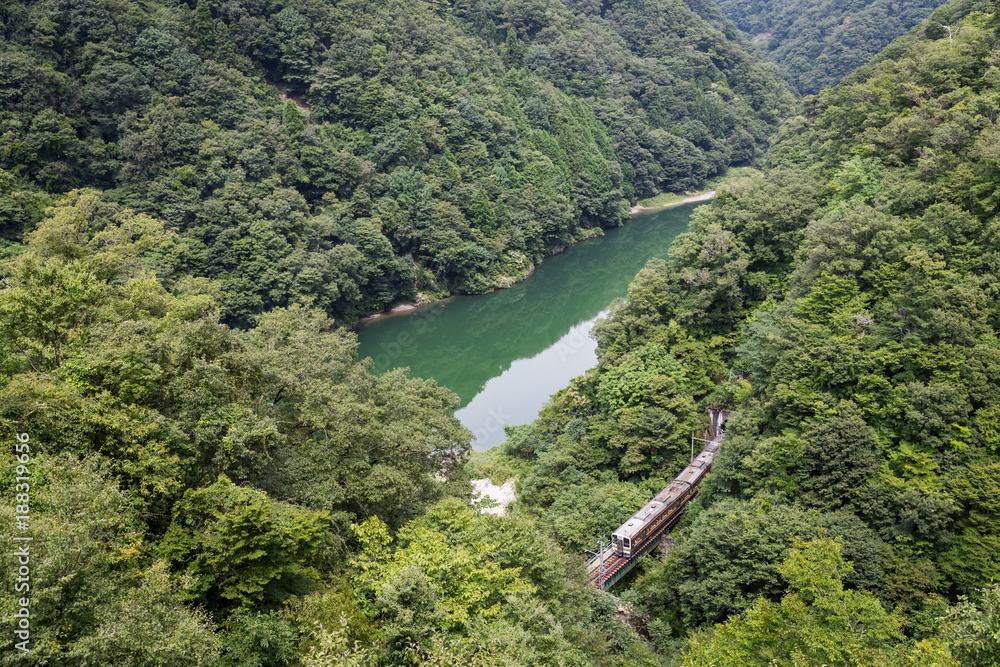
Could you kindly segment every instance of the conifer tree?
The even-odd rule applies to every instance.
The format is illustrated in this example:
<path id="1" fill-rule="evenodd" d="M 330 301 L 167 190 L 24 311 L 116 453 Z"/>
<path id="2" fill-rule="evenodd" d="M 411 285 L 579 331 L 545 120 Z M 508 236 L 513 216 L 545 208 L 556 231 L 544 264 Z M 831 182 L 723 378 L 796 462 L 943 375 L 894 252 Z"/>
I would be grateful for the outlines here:
<path id="1" fill-rule="evenodd" d="M 197 44 L 197 49 L 200 54 L 206 57 L 211 57 L 215 54 L 216 40 L 216 26 L 207 0 L 198 0 L 195 12 L 195 19 L 192 34 Z"/>

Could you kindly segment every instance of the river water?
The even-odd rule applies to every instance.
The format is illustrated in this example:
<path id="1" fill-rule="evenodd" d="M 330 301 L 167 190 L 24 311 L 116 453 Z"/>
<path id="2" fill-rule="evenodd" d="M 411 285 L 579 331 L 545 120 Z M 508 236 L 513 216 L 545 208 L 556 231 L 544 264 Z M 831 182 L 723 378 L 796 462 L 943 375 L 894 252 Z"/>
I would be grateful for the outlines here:
<path id="1" fill-rule="evenodd" d="M 604 236 L 582 242 L 542 262 L 528 279 L 512 287 L 485 295 L 455 297 L 405 314 L 373 320 L 359 330 L 359 355 L 374 358 L 376 374 L 397 367 L 409 367 L 411 377 L 433 378 L 459 395 L 462 404 L 455 415 L 474 434 L 473 447 L 478 450 L 487 449 L 506 439 L 502 426 L 532 422 L 551 395 L 596 364 L 596 343 L 588 334 L 593 324 L 615 298 L 625 296 L 629 282 L 651 257 L 666 258 L 671 241 L 686 227 L 695 204 L 649 212 L 631 219 L 624 227 L 608 230 Z"/>

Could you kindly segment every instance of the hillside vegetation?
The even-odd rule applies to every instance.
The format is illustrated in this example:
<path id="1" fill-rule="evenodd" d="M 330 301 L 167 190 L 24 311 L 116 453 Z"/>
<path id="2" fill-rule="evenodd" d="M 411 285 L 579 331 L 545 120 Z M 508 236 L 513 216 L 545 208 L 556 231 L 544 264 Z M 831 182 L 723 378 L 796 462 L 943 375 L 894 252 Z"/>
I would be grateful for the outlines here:
<path id="1" fill-rule="evenodd" d="M 815 94 L 825 87 L 835 84 L 856 68 L 867 63 L 897 37 L 904 34 L 929 16 L 933 9 L 942 4 L 941 0 L 870 0 L 864 1 L 832 0 L 719 0 L 718 6 L 743 32 L 762 48 L 786 72 L 788 79 L 803 94 Z M 935 27 L 946 29 L 935 22 Z"/>
<path id="2" fill-rule="evenodd" d="M 375 376 L 342 322 L 414 289 L 479 289 L 505 272 L 518 230 L 527 256 L 606 224 L 602 206 L 638 195 L 642 181 L 687 154 L 679 178 L 702 178 L 694 165 L 737 152 L 736 131 L 753 153 L 790 97 L 726 32 L 711 8 L 668 4 L 427 4 L 269 7 L 45 3 L 4 5 L 1 213 L 6 240 L 0 260 L 0 540 L 31 536 L 28 583 L 9 554 L 0 568 L 0 609 L 9 642 L 28 608 L 30 651 L 4 650 L 0 664 L 255 667 L 790 665 L 982 666 L 996 664 L 1000 651 L 1000 190 L 1000 6 L 986 0 L 956 0 L 781 126 L 762 173 L 734 180 L 696 213 L 665 259 L 651 260 L 597 328 L 599 365 L 556 394 L 535 423 L 513 428 L 499 451 L 470 465 L 468 431 L 453 417 L 458 398 L 446 388 L 396 370 Z M 708 405 L 732 409 L 724 448 L 663 561 L 648 559 L 611 597 L 586 585 L 582 551 L 608 535 L 684 467 Z M 503 518 L 469 506 L 471 465 L 518 477 L 519 506 Z M 625 152 L 630 131 L 640 149 L 655 137 L 663 153 Z M 461 264 L 489 247 L 482 264 Z"/>
<path id="3" fill-rule="evenodd" d="M 773 66 L 763 63 L 715 8 L 672 0 L 594 4 L 541 0 L 323 2 L 52 2 L 8 2 L 0 12 L 0 107 L 0 238 L 17 244 L 55 196 L 83 186 L 102 191 L 102 200 L 150 215 L 180 233 L 169 250 L 164 250 L 158 275 L 169 285 L 177 273 L 220 279 L 225 321 L 245 328 L 264 310 L 296 304 L 319 308 L 343 325 L 394 302 L 455 292 L 476 293 L 511 284 L 552 250 L 624 222 L 630 202 L 664 191 L 694 189 L 731 164 L 758 160 L 779 120 L 793 111 L 793 97 Z"/>
<path id="4" fill-rule="evenodd" d="M 574 7 L 559 2 L 185 3 L 180 2 L 7 2 L 0 11 L 0 415 L 4 498 L 0 511 L 2 540 L 30 535 L 30 587 L 14 589 L 19 570 L 4 559 L 0 600 L 8 642 L 27 613 L 30 651 L 5 647 L 0 664 L 267 667 L 293 665 L 656 665 L 662 660 L 636 631 L 615 621 L 615 603 L 586 586 L 575 556 L 566 556 L 529 518 L 480 516 L 467 505 L 469 434 L 453 416 L 458 400 L 448 389 L 398 370 L 375 377 L 344 325 L 400 299 L 483 291 L 515 281 L 556 248 L 624 222 L 630 201 L 668 189 L 694 188 L 732 163 L 759 160 L 781 117 L 793 111 L 793 95 L 715 10 L 671 1 Z"/>
<path id="5" fill-rule="evenodd" d="M 219 284 L 188 276 L 166 289 L 153 272 L 160 250 L 178 239 L 151 217 L 106 202 L 94 191 L 74 191 L 48 210 L 16 258 L 0 263 L 0 417 L 3 502 L 0 506 L 0 538 L 21 548 L 29 536 L 27 561 L 5 556 L 0 573 L 0 606 L 8 639 L 0 665 L 80 665 L 258 667 L 353 665 L 592 665 L 659 664 L 654 653 L 635 631 L 614 620 L 614 603 L 586 586 L 577 560 L 562 553 L 528 518 L 479 515 L 467 504 L 471 489 L 465 467 L 471 435 L 453 416 L 459 398 L 432 380 L 409 379 L 403 369 L 373 376 L 370 359 L 357 360 L 357 338 L 314 308 L 277 308 L 259 316 L 256 326 L 241 331 L 220 322 Z M 21 608 L 31 630 L 23 651 L 11 647 Z"/>
<path id="6" fill-rule="evenodd" d="M 684 466 L 691 432 L 703 429 L 707 404 L 733 409 L 721 455 L 666 562 L 652 561 L 618 593 L 635 606 L 634 619 L 667 653 L 681 640 L 685 665 L 808 664 L 990 665 L 1000 656 L 997 638 L 1000 565 L 1000 341 L 1000 134 L 998 124 L 1000 30 L 995 3 L 959 1 L 937 10 L 931 20 L 953 25 L 952 39 L 931 29 L 898 41 L 875 61 L 811 100 L 804 115 L 785 123 L 767 157 L 767 173 L 723 186 L 712 204 L 695 210 L 689 232 L 676 238 L 667 260 L 653 260 L 636 276 L 625 299 L 595 329 L 600 365 L 558 393 L 533 425 L 517 428 L 489 465 L 520 473 L 520 503 L 561 543 L 579 551 L 606 537 Z"/>

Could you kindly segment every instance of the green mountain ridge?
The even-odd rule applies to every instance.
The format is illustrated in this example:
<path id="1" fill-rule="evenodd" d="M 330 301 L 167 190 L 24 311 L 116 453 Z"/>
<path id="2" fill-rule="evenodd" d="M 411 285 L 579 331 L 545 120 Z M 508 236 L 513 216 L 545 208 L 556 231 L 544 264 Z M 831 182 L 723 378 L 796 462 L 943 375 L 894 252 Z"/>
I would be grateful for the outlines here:
<path id="1" fill-rule="evenodd" d="M 820 2 L 796 2 L 765 0 L 720 0 L 719 7 L 743 32 L 763 49 L 787 74 L 789 80 L 804 95 L 817 93 L 824 87 L 836 84 L 845 76 L 877 55 L 893 40 L 928 18 L 933 10 L 943 3 L 938 0 L 870 1 L 824 0 Z"/>
<path id="2" fill-rule="evenodd" d="M 779 119 L 793 112 L 794 99 L 771 65 L 761 61 L 716 10 L 707 4 L 693 10 L 678 0 L 570 5 L 554 0 L 474 2 L 209 3 L 100 3 L 16 2 L 4 7 L 0 71 L 0 160 L 9 212 L 2 221 L 2 238 L 17 243 L 53 196 L 81 186 L 101 190 L 105 200 L 151 215 L 182 233 L 160 267 L 161 278 L 190 273 L 223 281 L 227 321 L 244 327 L 269 308 L 297 303 L 317 307 L 344 324 L 417 294 L 478 293 L 511 283 L 553 250 L 625 221 L 629 203 L 662 191 L 694 189 L 729 165 L 759 160 Z M 37 201 L 25 214 L 16 202 Z"/>
<path id="3" fill-rule="evenodd" d="M 712 204 L 699 208 L 665 260 L 653 260 L 636 276 L 627 295 L 595 329 L 600 364 L 554 397 L 534 424 L 513 429 L 507 443 L 483 464 L 483 470 L 519 472 L 519 503 L 561 543 L 579 551 L 610 534 L 685 464 L 687 435 L 701 427 L 705 405 L 732 409 L 724 445 L 665 562 L 651 561 L 618 592 L 656 644 L 685 665 L 991 665 L 998 659 L 1000 519 L 996 502 L 1000 465 L 997 434 L 1000 313 L 1000 179 L 997 171 L 998 21 L 997 3 L 958 1 L 935 10 L 927 27 L 897 40 L 871 63 L 807 101 L 804 115 L 784 122 L 768 153 L 766 174 L 720 187 Z M 931 28 L 935 24 L 952 25 L 952 35 Z"/>
<path id="4" fill-rule="evenodd" d="M 458 398 L 444 387 L 394 371 L 375 376 L 343 323 L 413 289 L 478 289 L 545 254 L 547 248 L 617 221 L 605 211 L 659 185 L 757 155 L 791 97 L 738 43 L 717 40 L 732 30 L 710 6 L 530 2 L 385 5 L 149 5 L 77 1 L 5 4 L 0 79 L 0 205 L 5 241 L 0 258 L 0 538 L 32 537 L 26 563 L 8 554 L 0 568 L 0 603 L 7 640 L 0 664 L 247 667 L 788 665 L 995 666 L 1000 655 L 1000 488 L 1000 131 L 1000 6 L 985 0 L 955 0 L 781 125 L 766 154 L 764 175 L 733 180 L 696 213 L 665 259 L 651 260 L 595 330 L 600 364 L 555 395 L 535 423 L 511 428 L 504 446 L 469 461 L 469 434 L 453 416 Z M 586 585 L 582 556 L 664 486 L 689 459 L 690 434 L 703 428 L 705 406 L 733 410 L 717 465 L 677 529 L 669 558 L 642 563 L 612 598 Z M 518 478 L 518 505 L 504 518 L 478 512 L 469 505 L 471 474 Z"/>

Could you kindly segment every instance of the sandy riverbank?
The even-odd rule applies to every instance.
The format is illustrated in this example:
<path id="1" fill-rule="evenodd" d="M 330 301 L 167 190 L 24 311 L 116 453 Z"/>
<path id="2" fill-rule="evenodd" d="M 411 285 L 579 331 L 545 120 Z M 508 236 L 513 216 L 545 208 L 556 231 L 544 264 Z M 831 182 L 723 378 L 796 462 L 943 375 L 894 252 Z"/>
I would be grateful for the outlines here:
<path id="1" fill-rule="evenodd" d="M 636 206 L 631 208 L 630 214 L 635 215 L 663 209 L 687 204 L 701 202 L 711 200 L 715 195 L 717 191 L 713 190 L 700 195 L 689 197 L 679 201 L 665 204 L 658 206 L 648 207 Z"/>
<path id="2" fill-rule="evenodd" d="M 454 298 L 455 294 L 441 299 L 426 299 L 422 298 L 415 303 L 406 303 L 397 305 L 386 311 L 366 316 L 361 318 L 355 323 L 353 328 L 357 329 L 372 321 L 389 317 L 403 315 L 432 304 L 439 303 Z"/>

